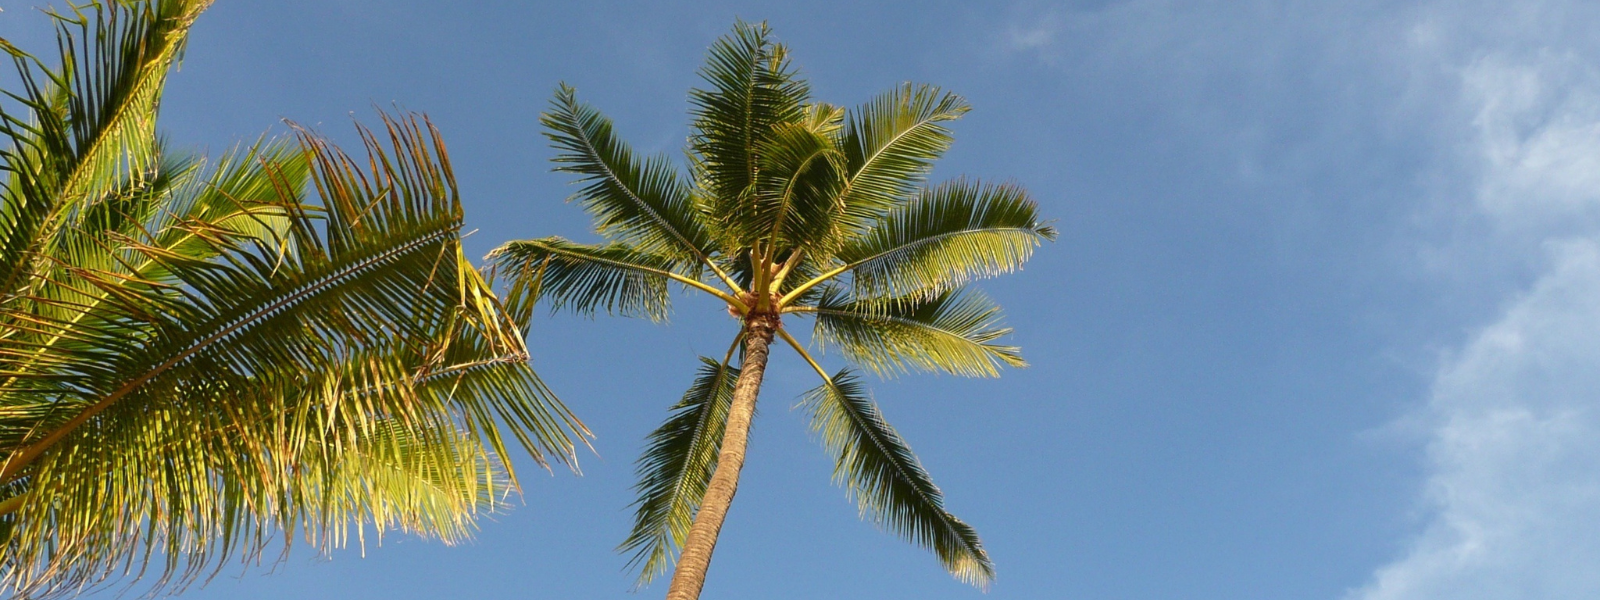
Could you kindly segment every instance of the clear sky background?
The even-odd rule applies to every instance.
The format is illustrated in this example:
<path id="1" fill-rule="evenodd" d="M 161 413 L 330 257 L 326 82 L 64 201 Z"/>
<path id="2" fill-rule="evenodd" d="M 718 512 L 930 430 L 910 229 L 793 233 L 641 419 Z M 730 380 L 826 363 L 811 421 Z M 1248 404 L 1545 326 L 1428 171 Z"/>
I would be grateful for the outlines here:
<path id="1" fill-rule="evenodd" d="M 1114 2 L 384 2 L 345 0 L 221 1 L 198 22 L 182 70 L 172 77 L 161 123 L 174 142 L 216 153 L 291 119 L 351 143 L 350 115 L 371 122 L 373 104 L 427 111 L 448 139 L 479 255 L 504 240 L 558 234 L 588 240 L 586 215 L 564 200 L 567 178 L 551 173 L 536 119 L 560 80 L 611 116 L 639 151 L 678 153 L 687 132 L 686 97 L 706 47 L 738 17 L 770 21 L 824 101 L 853 106 L 906 79 L 962 92 L 975 106 L 934 178 L 966 175 L 1027 185 L 1062 231 L 1022 272 L 983 285 L 1004 305 L 1031 366 L 988 381 L 917 375 L 874 384 L 875 395 L 946 493 L 949 508 L 980 531 L 1000 573 L 987 597 L 945 575 L 930 555 L 860 521 L 792 403 L 812 376 L 791 352 L 776 351 L 739 494 L 719 544 L 704 598 L 1284 599 L 1373 600 L 1600 597 L 1600 113 L 1600 5 L 1580 1 Z M 541 318 L 531 332 L 535 366 L 599 436 L 581 477 L 524 470 L 525 504 L 492 519 L 475 542 L 455 548 L 399 537 L 320 560 L 298 551 L 274 569 L 234 569 L 186 598 L 625 598 L 633 580 L 613 548 L 629 531 L 633 458 L 690 380 L 697 354 L 721 353 L 736 327 L 713 303 L 685 298 L 669 326 L 617 319 Z M 44 52 L 48 33 L 33 0 L 0 0 L 0 36 Z M 664 581 L 639 596 L 664 595 Z"/>

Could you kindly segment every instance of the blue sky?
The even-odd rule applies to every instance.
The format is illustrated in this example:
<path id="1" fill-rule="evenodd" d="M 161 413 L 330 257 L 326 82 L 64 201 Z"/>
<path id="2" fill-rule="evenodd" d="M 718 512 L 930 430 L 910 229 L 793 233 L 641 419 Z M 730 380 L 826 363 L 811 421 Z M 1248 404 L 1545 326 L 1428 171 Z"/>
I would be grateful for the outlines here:
<path id="1" fill-rule="evenodd" d="M 172 76 L 161 123 L 175 142 L 217 152 L 291 119 L 351 142 L 350 118 L 393 103 L 428 113 L 445 133 L 467 205 L 473 253 L 517 237 L 586 236 L 587 217 L 566 203 L 566 178 L 550 173 L 536 119 L 559 80 L 575 85 L 640 151 L 677 153 L 686 133 L 686 94 L 706 47 L 737 18 L 770 21 L 823 100 L 854 105 L 903 80 L 934 83 L 965 95 L 976 109 L 955 127 L 958 143 L 934 175 L 1017 181 L 1031 189 L 1062 232 L 1023 272 L 984 285 L 1006 308 L 1031 367 L 990 381 L 916 375 L 873 384 L 877 398 L 945 491 L 949 508 L 980 531 L 1000 571 L 987 597 L 945 575 L 930 556 L 860 521 L 791 403 L 812 378 L 792 353 L 776 352 L 739 495 L 723 533 L 704 598 L 1179 598 L 1376 600 L 1595 597 L 1600 593 L 1600 292 L 1600 68 L 1600 7 L 1578 1 L 1266 2 L 907 2 L 485 3 L 223 0 L 197 24 L 182 71 Z M 188 598 L 620 598 L 632 583 L 613 547 L 627 534 L 633 457 L 690 379 L 696 355 L 723 351 L 734 326 L 711 302 L 684 298 L 669 327 L 619 319 L 543 318 L 531 332 L 535 366 L 599 436 L 582 475 L 525 473 L 525 504 L 486 523 L 477 541 L 455 548 L 398 537 L 322 560 L 297 552 L 275 568 L 232 569 Z M 39 49 L 48 34 L 30 1 L 3 0 L 0 36 Z"/>

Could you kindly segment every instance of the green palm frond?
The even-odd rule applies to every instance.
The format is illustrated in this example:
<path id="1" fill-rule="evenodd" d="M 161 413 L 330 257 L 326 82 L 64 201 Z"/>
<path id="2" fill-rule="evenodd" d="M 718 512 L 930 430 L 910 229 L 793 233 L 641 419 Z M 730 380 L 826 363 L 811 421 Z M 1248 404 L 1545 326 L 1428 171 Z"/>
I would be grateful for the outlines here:
<path id="1" fill-rule="evenodd" d="M 857 229 L 865 228 L 910 196 L 932 167 L 932 163 L 948 151 L 953 139 L 945 124 L 959 118 L 971 109 L 960 96 L 932 86 L 907 83 L 875 98 L 852 112 L 842 142 L 847 164 L 848 179 L 841 194 L 844 204 L 848 207 L 850 225 Z"/>
<path id="2" fill-rule="evenodd" d="M 73 391 L 49 390 L 62 410 L 61 423 L 81 424 L 130 394 L 143 393 L 154 381 L 205 365 L 246 377 L 266 371 L 271 364 L 253 362 L 269 357 L 312 360 L 344 348 L 339 335 L 355 346 L 403 333 L 427 340 L 460 304 L 456 281 L 435 279 L 441 275 L 452 278 L 464 266 L 453 255 L 461 219 L 455 195 L 416 194 L 418 190 L 393 178 L 393 172 L 378 174 L 381 188 L 352 189 L 345 185 L 360 177 L 351 160 L 307 135 L 305 141 L 320 161 L 317 183 L 334 206 L 327 227 L 317 227 L 302 212 L 289 232 L 297 241 L 295 254 L 280 254 L 257 238 L 207 238 L 220 261 L 206 261 L 134 240 L 124 240 L 130 250 L 164 266 L 172 281 L 141 279 L 118 273 L 71 269 L 74 276 L 106 294 L 106 301 L 94 307 L 99 311 L 56 322 L 18 308 L 5 309 L 4 316 L 29 323 L 28 332 L 77 342 L 57 347 L 59 357 L 82 359 L 82 364 L 50 371 L 50 381 L 71 382 Z M 44 423 L 49 436 L 14 441 L 23 450 L 8 459 L 4 474 L 14 475 L 51 443 L 70 433 L 70 428 Z M 34 347 L 26 336 L 12 336 L 5 349 Z M 44 374 L 16 373 L 16 384 Z M 520 340 L 501 340 L 498 345 L 520 348 Z M 471 315 L 489 323 L 495 315 Z"/>
<path id="3" fill-rule="evenodd" d="M 56 232 L 56 241 L 48 246 L 47 264 L 36 281 L 56 281 L 56 285 L 37 287 L 35 292 L 72 305 L 67 311 L 80 316 L 93 312 L 79 305 L 92 306 L 104 300 L 108 293 L 87 281 L 74 279 L 73 271 L 84 269 L 97 273 L 113 273 L 155 280 L 168 278 L 161 263 L 132 250 L 126 240 L 136 240 L 168 252 L 201 260 L 215 256 L 216 249 L 205 242 L 205 237 L 238 236 L 260 239 L 281 239 L 288 222 L 283 209 L 274 203 L 280 184 L 286 189 L 304 189 L 310 175 L 304 153 L 293 142 L 265 141 L 225 154 L 206 176 L 202 168 L 204 160 L 168 154 L 153 172 L 126 180 L 123 188 L 110 191 L 78 213 L 70 224 Z"/>
<path id="4" fill-rule="evenodd" d="M 649 436 L 647 449 L 637 462 L 638 479 L 635 524 L 628 538 L 618 547 L 618 551 L 633 554 L 628 567 L 639 569 L 639 586 L 646 585 L 669 568 L 688 531 L 717 462 L 726 419 L 740 370 L 724 362 L 701 356 L 700 372 L 684 397 L 673 407 L 673 414 Z"/>
<path id="5" fill-rule="evenodd" d="M 146 414 L 137 427 L 99 430 L 98 444 L 116 446 L 116 452 L 75 453 L 41 463 L 30 475 L 31 495 L 52 501 L 25 504 L 10 521 L 14 529 L 4 548 L 7 586 L 27 598 L 66 595 L 129 572 L 153 575 L 152 588 L 178 591 L 217 572 L 232 558 L 254 563 L 281 536 L 285 545 L 298 536 L 322 553 L 346 544 L 354 527 L 358 540 L 393 529 L 454 544 L 472 533 L 476 514 L 490 508 L 511 489 L 507 475 L 478 439 L 441 420 L 408 420 L 363 414 L 373 395 L 345 391 L 336 405 L 323 401 L 323 388 L 354 373 L 288 387 L 217 390 L 229 403 L 211 401 L 200 407 L 165 406 Z M 96 454 L 116 454 L 111 464 Z"/>
<path id="6" fill-rule="evenodd" d="M 288 213 L 280 206 L 285 198 L 297 198 L 309 184 L 311 166 L 306 153 L 293 140 L 261 138 L 251 145 L 234 148 L 216 160 L 205 177 L 191 177 L 181 180 L 182 189 L 175 191 L 156 220 L 144 228 L 153 236 L 153 244 L 187 256 L 207 257 L 210 250 L 204 239 L 213 236 L 244 236 L 257 239 L 287 241 Z M 138 237 L 139 232 L 129 231 L 127 237 Z"/>
<path id="7" fill-rule="evenodd" d="M 641 160 L 613 133 L 611 121 L 590 106 L 577 102 L 574 89 L 563 84 L 556 92 L 549 111 L 540 116 L 548 137 L 560 154 L 553 158 L 557 171 L 579 175 L 580 190 L 573 195 L 595 218 L 597 231 L 610 239 L 627 242 L 642 252 L 674 258 L 679 262 L 708 264 L 711 248 L 709 235 L 701 223 L 687 185 L 680 181 L 672 164 L 662 157 Z"/>
<path id="8" fill-rule="evenodd" d="M 549 389 L 528 363 L 525 349 L 507 347 L 498 340 L 504 331 L 490 335 L 474 319 L 455 321 L 447 341 L 433 344 L 425 355 L 427 362 L 407 371 L 398 371 L 386 378 L 370 378 L 360 389 L 362 394 L 382 393 L 388 390 L 402 390 L 411 395 L 400 407 L 416 404 L 447 408 L 468 433 L 481 440 L 499 457 L 510 456 L 501 435 L 502 429 L 507 429 L 529 455 L 543 467 L 553 460 L 577 470 L 576 441 L 587 442 L 592 433 Z M 508 462 L 503 467 L 514 476 L 512 465 Z"/>
<path id="9" fill-rule="evenodd" d="M 498 430 L 508 428 L 541 462 L 548 456 L 571 465 L 575 439 L 588 434 L 528 369 L 522 337 L 460 248 L 461 206 L 439 134 L 422 120 L 385 118 L 382 131 L 359 129 L 368 149 L 367 169 L 311 133 L 300 131 L 298 159 L 274 151 L 252 152 L 261 168 L 224 166 L 192 185 L 168 186 L 166 194 L 186 194 L 140 227 L 107 228 L 103 240 L 116 242 L 114 268 L 74 265 L 68 244 L 30 286 L 41 291 L 0 306 L 0 452 L 0 492 L 8 505 L 0 514 L 0 588 L 32 599 L 74 593 L 121 574 L 151 572 L 156 588 L 181 589 L 231 558 L 254 561 L 271 541 L 301 536 L 320 549 L 345 543 L 348 528 L 400 529 L 452 541 L 470 533 L 477 512 L 511 489 Z M 321 206 L 301 198 L 306 164 Z"/>
<path id="10" fill-rule="evenodd" d="M 776 125 L 760 146 L 759 175 L 753 201 L 739 204 L 735 211 L 725 216 L 724 232 L 742 244 L 774 248 L 795 248 L 803 246 L 823 246 L 836 239 L 837 221 L 844 208 L 838 195 L 843 179 L 844 163 L 833 136 L 843 111 L 824 106 L 807 112 L 821 117 L 803 122 Z"/>
<path id="11" fill-rule="evenodd" d="M 976 377 L 997 377 L 1001 366 L 1026 367 L 1018 348 L 994 343 L 1000 338 L 1010 333 L 1012 329 L 1001 326 L 1001 309 L 978 290 L 955 289 L 930 297 L 882 300 L 853 300 L 836 291 L 824 294 L 815 307 L 797 308 L 796 313 L 816 315 L 814 338 L 820 347 L 836 346 L 847 359 L 881 376 L 911 370 L 940 371 L 956 375 Z"/>
<path id="12" fill-rule="evenodd" d="M 805 395 L 804 403 L 812 411 L 812 429 L 820 435 L 825 447 L 836 456 L 834 479 L 846 486 L 865 516 L 887 529 L 934 552 L 946 569 L 962 581 L 983 587 L 994 578 L 993 566 L 974 529 L 945 510 L 942 493 L 923 469 L 910 448 L 883 418 L 858 377 L 846 369 Z"/>
<path id="13" fill-rule="evenodd" d="M 1057 231 L 1039 217 L 1036 204 L 1022 188 L 1010 184 L 990 185 L 958 180 L 922 190 L 912 201 L 890 212 L 882 221 L 835 253 L 841 265 L 830 274 L 851 273 L 854 294 L 860 297 L 903 297 L 939 293 L 978 278 L 1008 273 L 1020 267 L 1042 241 L 1053 240 Z"/>
<path id="14" fill-rule="evenodd" d="M 707 192 L 708 211 L 717 224 L 737 226 L 738 222 L 727 222 L 724 216 L 732 213 L 735 206 L 748 201 L 757 177 L 759 157 L 758 150 L 773 128 L 780 124 L 800 122 L 804 116 L 803 106 L 809 95 L 809 87 L 797 74 L 788 57 L 786 47 L 773 43 L 771 31 L 765 23 L 751 24 L 740 21 L 735 26 L 733 33 L 718 40 L 710 50 L 707 63 L 700 73 L 710 88 L 690 90 L 693 124 L 690 143 L 700 184 Z"/>
<path id="15" fill-rule="evenodd" d="M 467 540 L 475 531 L 474 515 L 497 504 L 512 488 L 504 468 L 477 438 L 449 427 L 431 431 L 391 419 L 381 419 L 362 427 L 350 446 L 335 454 L 311 447 L 301 462 L 308 464 L 308 471 L 322 474 L 322 479 L 296 491 L 306 495 L 292 504 L 306 511 L 298 520 L 308 526 L 332 526 L 313 538 L 320 542 L 322 554 L 347 544 L 349 528 L 356 528 L 358 539 L 364 543 L 367 526 L 372 528 L 375 538 L 381 538 L 387 529 L 397 529 L 405 533 L 435 537 L 449 545 Z M 319 463 L 336 458 L 336 464 Z"/>
<path id="16" fill-rule="evenodd" d="M 21 93 L 6 93 L 22 107 L 21 115 L 0 106 L 0 132 L 11 144 L 0 151 L 0 169 L 9 175 L 0 212 L 0 297 L 18 293 L 41 263 L 57 233 L 84 208 L 125 180 L 151 171 L 160 154 L 156 149 L 156 111 L 167 70 L 181 51 L 189 26 L 211 0 L 167 0 L 151 3 L 110 3 L 87 15 L 75 8 L 70 14 L 47 12 L 56 22 L 61 67 L 46 68 L 35 58 L 12 50 L 22 88 Z"/>
<path id="17" fill-rule="evenodd" d="M 664 321 L 670 312 L 669 282 L 675 277 L 672 260 L 637 251 L 625 244 L 585 245 L 558 237 L 537 239 L 509 242 L 494 250 L 487 258 L 494 261 L 496 272 L 509 278 L 511 285 L 507 298 L 513 313 L 524 320 L 538 301 L 547 300 L 553 310 L 569 309 L 580 314 L 590 315 L 602 309 L 611 314 L 646 317 L 654 321 Z"/>

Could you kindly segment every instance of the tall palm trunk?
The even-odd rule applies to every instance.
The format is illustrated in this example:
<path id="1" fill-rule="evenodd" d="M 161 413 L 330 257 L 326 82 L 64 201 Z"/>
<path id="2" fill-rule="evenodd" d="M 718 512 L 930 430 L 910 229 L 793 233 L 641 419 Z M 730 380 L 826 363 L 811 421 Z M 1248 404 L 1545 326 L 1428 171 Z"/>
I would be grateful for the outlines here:
<path id="1" fill-rule="evenodd" d="M 701 592 L 720 530 L 737 489 L 739 476 L 745 457 L 750 426 L 768 358 L 769 348 L 780 320 L 776 314 L 751 314 L 746 323 L 746 342 L 740 376 L 736 383 L 717 464 L 685 542 L 668 591 L 667 600 L 697 600 Z"/>

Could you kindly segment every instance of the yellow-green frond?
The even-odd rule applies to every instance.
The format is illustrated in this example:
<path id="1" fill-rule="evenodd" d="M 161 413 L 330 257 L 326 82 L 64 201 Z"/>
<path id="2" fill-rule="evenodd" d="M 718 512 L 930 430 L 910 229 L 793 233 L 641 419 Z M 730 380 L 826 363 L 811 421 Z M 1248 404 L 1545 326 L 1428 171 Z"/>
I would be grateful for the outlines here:
<path id="1" fill-rule="evenodd" d="M 1012 329 L 1002 326 L 1001 309 L 978 290 L 958 289 L 928 297 L 882 300 L 853 300 L 836 291 L 824 294 L 815 307 L 797 309 L 797 314 L 813 314 L 816 318 L 814 337 L 821 348 L 835 347 L 849 360 L 881 376 L 910 370 L 933 371 L 972 377 L 997 377 L 1001 366 L 1026 367 L 1017 347 L 998 344 L 997 340 L 1010 333 Z"/>
<path id="2" fill-rule="evenodd" d="M 853 294 L 859 297 L 905 297 L 938 293 L 977 279 L 1011 272 L 1021 267 L 1041 242 L 1055 239 L 1056 230 L 1040 218 L 1036 204 L 1021 187 L 1007 184 L 990 185 L 958 180 L 922 190 L 911 202 L 890 212 L 883 220 L 839 250 L 834 258 L 844 265 L 834 272 L 849 275 Z"/>
<path id="3" fill-rule="evenodd" d="M 857 229 L 864 228 L 907 199 L 923 180 L 933 163 L 949 149 L 953 138 L 946 125 L 969 111 L 970 107 L 961 97 L 933 86 L 906 83 L 887 92 L 851 112 L 841 145 L 846 156 L 848 179 L 842 192 L 850 227 Z"/>
<path id="4" fill-rule="evenodd" d="M 305 197 L 305 177 L 272 168 L 234 180 L 226 167 L 207 184 L 166 186 L 152 200 L 162 208 L 142 223 L 97 228 L 116 250 L 78 266 L 71 245 L 28 281 L 32 292 L 0 301 L 0 529 L 0 592 L 37 599 L 81 592 L 118 576 L 149 574 L 151 588 L 175 590 L 203 578 L 230 559 L 255 562 L 269 544 L 305 537 L 319 550 L 346 542 L 348 531 L 398 529 L 454 541 L 471 532 L 476 513 L 492 508 L 512 486 L 498 432 L 508 429 L 538 458 L 571 463 L 575 440 L 588 434 L 527 368 L 524 343 L 482 278 L 460 253 L 461 206 L 441 140 L 422 118 L 384 118 L 383 136 L 362 129 L 370 154 L 361 164 L 306 131 L 299 143 L 319 205 Z M 261 196 L 222 200 L 230 191 Z"/>
<path id="5" fill-rule="evenodd" d="M 15 105 L 0 104 L 0 166 L 8 178 L 0 199 L 0 297 L 19 292 L 44 265 L 57 232 L 108 192 L 127 187 L 127 181 L 155 171 L 160 158 L 155 130 L 159 100 L 166 74 L 184 44 L 188 28 L 210 0 L 167 0 L 159 2 L 111 3 L 86 13 L 75 7 L 67 14 L 47 10 L 57 27 L 58 65 L 51 66 L 11 47 L 20 89 L 6 93 Z"/>
<path id="6" fill-rule="evenodd" d="M 805 395 L 803 402 L 812 413 L 812 430 L 819 434 L 826 449 L 835 457 L 834 477 L 859 504 L 863 517 L 902 537 L 933 552 L 945 568 L 960 580 L 984 588 L 993 579 L 995 570 L 975 530 L 945 510 L 943 497 L 908 445 L 884 419 L 858 376 L 843 370 Z"/>

